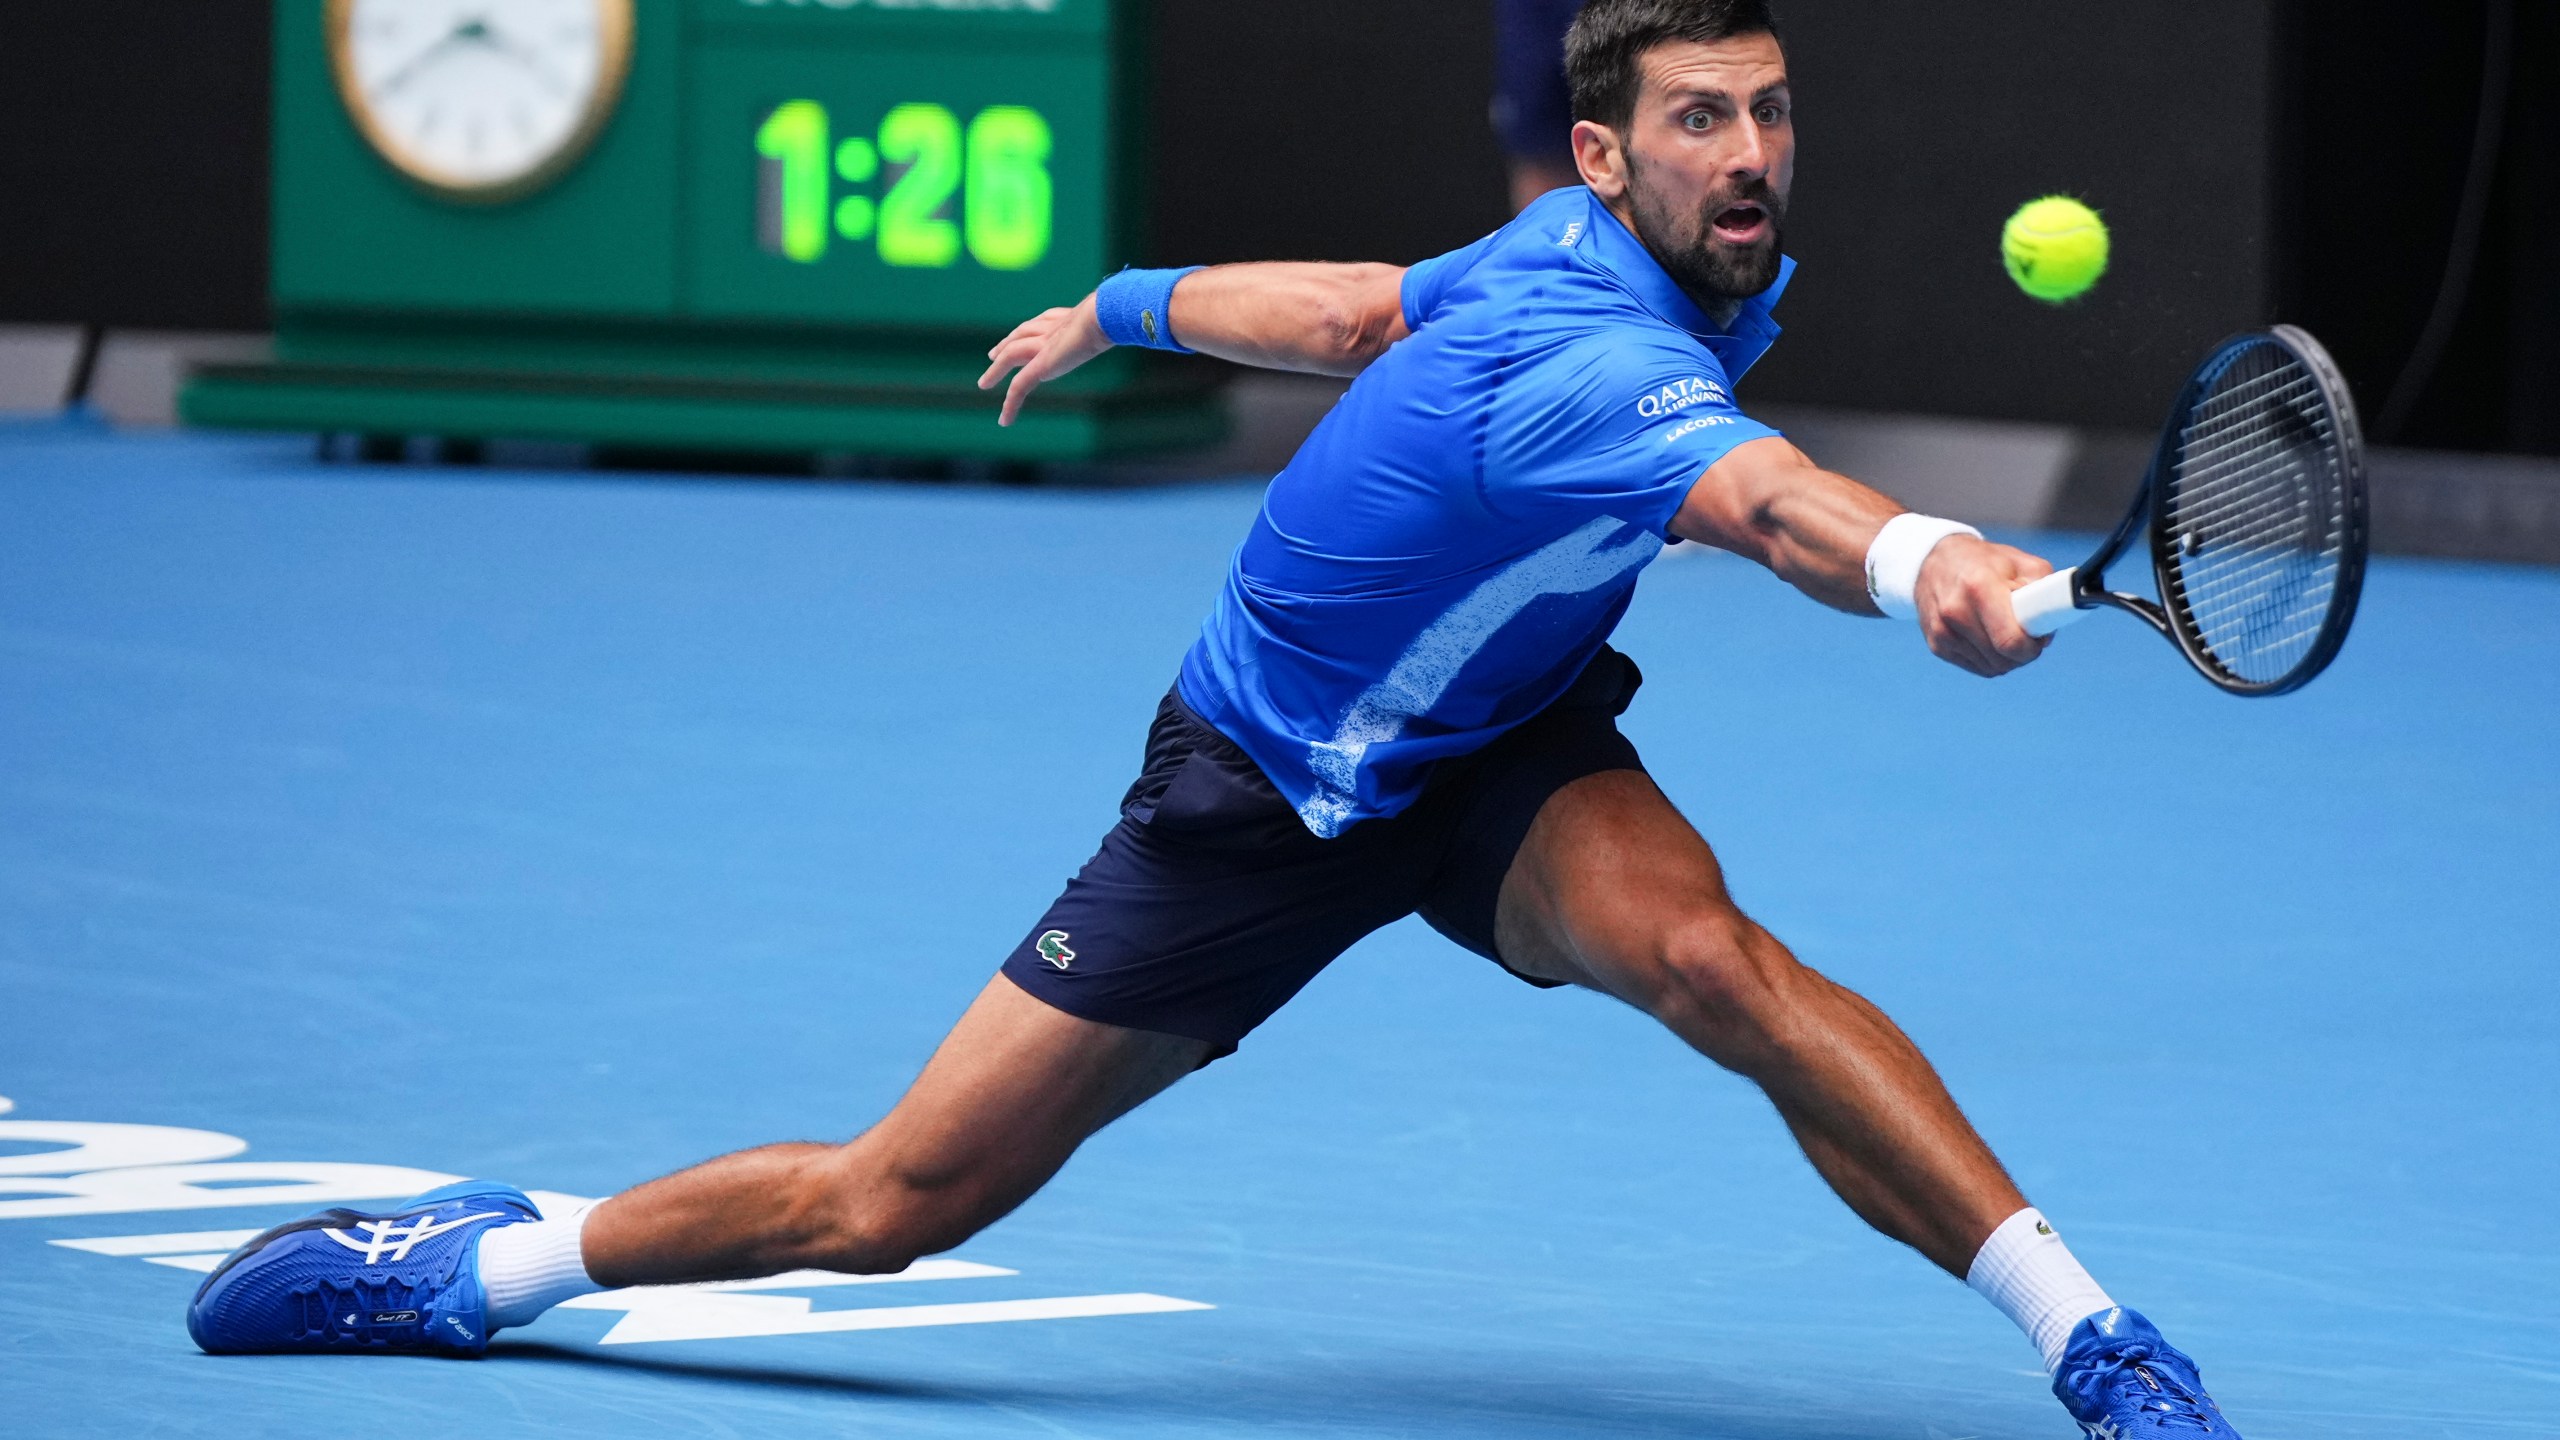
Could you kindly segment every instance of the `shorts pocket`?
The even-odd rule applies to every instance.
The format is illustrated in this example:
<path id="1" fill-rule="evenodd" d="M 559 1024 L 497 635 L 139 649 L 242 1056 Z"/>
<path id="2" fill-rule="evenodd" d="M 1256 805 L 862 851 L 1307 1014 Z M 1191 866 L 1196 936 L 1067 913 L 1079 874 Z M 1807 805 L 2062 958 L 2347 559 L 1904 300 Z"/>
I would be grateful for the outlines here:
<path id="1" fill-rule="evenodd" d="M 1158 798 L 1147 826 L 1151 831 L 1214 848 L 1269 848 L 1312 839 L 1293 810 L 1249 757 L 1220 735 L 1195 747 Z"/>

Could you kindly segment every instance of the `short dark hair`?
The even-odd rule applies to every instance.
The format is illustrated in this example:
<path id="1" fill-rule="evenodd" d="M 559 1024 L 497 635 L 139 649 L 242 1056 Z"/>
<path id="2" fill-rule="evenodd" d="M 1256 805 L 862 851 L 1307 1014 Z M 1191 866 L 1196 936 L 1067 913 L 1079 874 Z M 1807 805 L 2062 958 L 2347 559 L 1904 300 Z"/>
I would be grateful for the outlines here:
<path id="1" fill-rule="evenodd" d="M 1589 120 L 1622 133 L 1631 125 L 1641 84 L 1640 59 L 1645 53 L 1662 44 L 1679 41 L 1713 43 L 1745 35 L 1778 33 L 1768 0 L 1587 0 L 1571 27 L 1566 40 L 1566 68 L 1575 120 Z"/>

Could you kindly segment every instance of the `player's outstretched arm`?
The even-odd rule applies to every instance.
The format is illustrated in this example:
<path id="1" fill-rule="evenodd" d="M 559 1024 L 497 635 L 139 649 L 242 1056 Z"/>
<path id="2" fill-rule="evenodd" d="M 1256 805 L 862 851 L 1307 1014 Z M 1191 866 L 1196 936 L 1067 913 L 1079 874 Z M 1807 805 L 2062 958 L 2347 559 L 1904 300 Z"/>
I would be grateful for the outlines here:
<path id="1" fill-rule="evenodd" d="M 1195 351 L 1258 367 L 1342 376 L 1354 375 L 1406 334 L 1401 297 L 1403 267 L 1381 264 L 1258 263 L 1209 267 L 1184 276 L 1172 290 L 1171 324 L 1178 341 Z M 1009 426 L 1038 385 L 1071 371 L 1113 346 L 1100 324 L 1093 295 L 1074 306 L 1054 308 L 1022 324 L 989 352 L 990 365 L 978 383 L 989 390 L 1015 371 L 998 422 Z"/>
<path id="2" fill-rule="evenodd" d="M 1851 478 L 1824 470 L 1784 439 L 1766 438 L 1739 444 L 1703 474 L 1670 524 L 1672 534 L 1752 558 L 1817 600 L 1853 614 L 1879 615 L 1867 585 L 1866 558 L 1880 531 L 1904 507 Z M 1914 591 L 1922 629 L 1934 654 L 1974 673 L 1994 677 L 2040 656 L 2047 641 L 2027 635 L 2015 616 L 2011 591 L 2052 571 L 2049 563 L 2029 553 L 1964 534 L 1942 539 L 1929 553 Z"/>

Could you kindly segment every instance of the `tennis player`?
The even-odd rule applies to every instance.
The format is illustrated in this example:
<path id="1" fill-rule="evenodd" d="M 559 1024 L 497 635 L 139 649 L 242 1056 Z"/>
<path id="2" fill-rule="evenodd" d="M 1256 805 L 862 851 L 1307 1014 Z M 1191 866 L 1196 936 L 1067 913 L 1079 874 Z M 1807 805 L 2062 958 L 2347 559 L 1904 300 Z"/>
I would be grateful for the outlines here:
<path id="1" fill-rule="evenodd" d="M 1984 676 L 2032 662 L 2042 647 L 2015 623 L 2009 592 L 2050 567 L 1823 469 L 1736 406 L 1732 383 L 1769 347 L 1792 266 L 1779 249 L 1795 158 L 1787 69 L 1764 0 L 1590 0 L 1568 40 L 1579 185 L 1543 196 L 1500 232 L 1418 266 L 1277 264 L 1118 274 L 1081 303 L 1029 320 L 991 352 L 1008 424 L 1037 386 L 1122 343 L 1359 378 L 1276 480 L 1147 738 L 1143 767 L 1100 849 L 1013 952 L 890 1114 L 849 1144 L 780 1144 L 720 1158 L 569 1214 L 543 1216 L 513 1188 L 473 1181 L 376 1215 L 328 1212 L 259 1236 L 207 1278 L 188 1315 L 207 1350 L 482 1350 L 492 1333 L 596 1288 L 760 1277 L 801 1268 L 884 1274 L 962 1242 L 1037 1191 L 1087 1136 L 1236 1045 L 1359 937 L 1410 913 L 1529 985 L 1582 985 L 1644 1009 L 1704 1056 L 1760 1085 L 1822 1175 L 1860 1217 L 1970 1284 L 2029 1334 L 2073 1418 L 2101 1440 L 2232 1435 L 2186 1357 L 2099 1287 L 2010 1179 L 1913 1044 L 1874 1006 L 1805 966 L 1729 898 L 1711 849 L 1656 787 L 1615 723 L 1641 685 L 1636 664 L 1606 644 L 1642 569 L 1670 542 L 1714 545 L 1759 561 L 1815 599 L 1846 611 L 1914 619 L 1937 655 Z"/>

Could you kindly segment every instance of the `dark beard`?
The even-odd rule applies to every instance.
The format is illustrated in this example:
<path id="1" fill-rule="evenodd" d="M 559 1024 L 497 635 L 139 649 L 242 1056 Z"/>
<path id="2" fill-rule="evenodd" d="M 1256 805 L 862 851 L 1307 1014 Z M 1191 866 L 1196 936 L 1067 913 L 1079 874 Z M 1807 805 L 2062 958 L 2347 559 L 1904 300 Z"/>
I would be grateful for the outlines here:
<path id="1" fill-rule="evenodd" d="M 1784 202 L 1762 178 L 1715 191 L 1697 213 L 1684 216 L 1673 212 L 1644 182 L 1644 170 L 1630 154 L 1628 191 L 1635 232 L 1659 264 L 1694 301 L 1726 323 L 1736 303 L 1763 292 L 1776 280 L 1782 251 Z M 1738 248 L 1714 238 L 1713 217 L 1746 200 L 1762 206 L 1769 218 L 1769 232 L 1762 242 Z"/>

